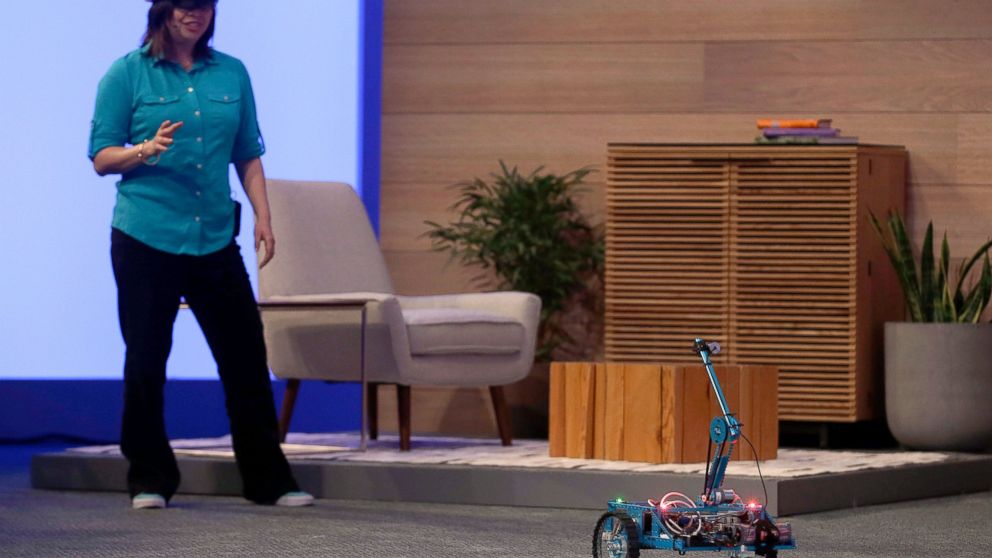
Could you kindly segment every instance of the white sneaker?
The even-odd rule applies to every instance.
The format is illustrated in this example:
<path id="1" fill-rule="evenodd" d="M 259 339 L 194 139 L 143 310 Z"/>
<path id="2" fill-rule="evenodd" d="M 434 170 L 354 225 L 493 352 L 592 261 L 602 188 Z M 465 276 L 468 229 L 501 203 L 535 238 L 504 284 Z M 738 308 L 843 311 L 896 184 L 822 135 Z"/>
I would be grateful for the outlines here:
<path id="1" fill-rule="evenodd" d="M 132 498 L 132 509 L 159 509 L 167 507 L 166 499 L 160 494 L 142 492 Z"/>
<path id="2" fill-rule="evenodd" d="M 301 491 L 294 491 L 283 494 L 275 503 L 276 506 L 291 507 L 299 507 L 312 506 L 314 502 L 314 497 L 309 493 Z"/>

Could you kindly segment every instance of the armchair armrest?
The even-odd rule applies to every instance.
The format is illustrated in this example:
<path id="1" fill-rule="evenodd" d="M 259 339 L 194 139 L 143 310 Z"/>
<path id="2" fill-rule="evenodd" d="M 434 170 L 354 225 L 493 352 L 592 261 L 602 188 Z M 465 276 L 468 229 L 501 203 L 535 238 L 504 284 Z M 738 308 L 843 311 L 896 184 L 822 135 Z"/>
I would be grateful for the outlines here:
<path id="1" fill-rule="evenodd" d="M 343 293 L 314 294 L 304 295 L 281 295 L 271 296 L 259 301 L 258 306 L 263 309 L 268 308 L 313 307 L 350 306 L 371 302 L 382 302 L 394 298 L 394 294 L 386 293 L 358 292 Z"/>
<path id="2" fill-rule="evenodd" d="M 441 308 L 454 308 L 484 311 L 495 315 L 509 317 L 535 324 L 539 318 L 541 303 L 539 298 L 535 294 L 515 291 L 502 291 L 498 292 L 472 293 L 424 296 L 396 296 L 402 310 Z"/>

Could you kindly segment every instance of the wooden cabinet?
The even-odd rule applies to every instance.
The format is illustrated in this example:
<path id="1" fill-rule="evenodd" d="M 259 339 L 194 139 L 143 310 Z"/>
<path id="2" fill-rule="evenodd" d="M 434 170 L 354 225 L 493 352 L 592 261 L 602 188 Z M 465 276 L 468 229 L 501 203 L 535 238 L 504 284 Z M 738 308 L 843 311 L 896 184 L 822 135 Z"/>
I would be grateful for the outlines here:
<path id="1" fill-rule="evenodd" d="M 882 327 L 885 321 L 901 320 L 904 311 L 899 283 L 866 218 L 870 209 L 882 218 L 890 209 L 905 211 L 906 153 L 902 147 L 858 145 L 831 146 L 687 145 L 611 143 L 608 150 L 606 292 L 606 359 L 616 362 L 690 362 L 693 337 L 719 341 L 725 348 L 713 361 L 719 364 L 772 365 L 779 369 L 779 419 L 800 421 L 851 422 L 882 417 Z"/>

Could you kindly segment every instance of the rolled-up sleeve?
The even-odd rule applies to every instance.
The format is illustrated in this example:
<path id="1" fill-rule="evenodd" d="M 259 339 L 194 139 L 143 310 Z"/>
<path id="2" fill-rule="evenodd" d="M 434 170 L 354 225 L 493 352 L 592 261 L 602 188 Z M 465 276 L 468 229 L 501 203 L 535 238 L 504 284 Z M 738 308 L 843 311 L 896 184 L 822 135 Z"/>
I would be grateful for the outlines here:
<path id="1" fill-rule="evenodd" d="M 128 140 L 132 112 L 133 97 L 125 59 L 115 61 L 100 82 L 98 87 L 89 143 L 89 156 L 91 160 L 104 148 L 114 146 L 124 146 Z"/>
<path id="2" fill-rule="evenodd" d="M 241 161 L 259 157 L 265 153 L 264 141 L 259 128 L 253 91 L 247 70 L 242 66 L 240 79 L 241 83 L 241 96 L 242 100 L 239 126 L 236 135 L 232 152 L 232 161 Z"/>

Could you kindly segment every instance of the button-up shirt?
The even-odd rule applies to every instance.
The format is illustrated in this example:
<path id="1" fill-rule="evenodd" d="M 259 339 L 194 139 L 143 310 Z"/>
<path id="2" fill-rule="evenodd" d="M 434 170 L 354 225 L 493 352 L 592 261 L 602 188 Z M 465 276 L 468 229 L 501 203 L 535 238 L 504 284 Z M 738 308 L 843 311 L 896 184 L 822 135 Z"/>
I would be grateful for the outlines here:
<path id="1" fill-rule="evenodd" d="M 197 59 L 189 71 L 170 61 L 149 56 L 147 45 L 115 61 L 99 84 L 89 146 L 90 159 L 106 147 L 140 143 L 153 138 L 163 121 L 184 122 L 174 135 L 174 142 L 155 165 L 143 164 L 123 174 L 118 184 L 112 226 L 157 249 L 174 254 L 204 255 L 223 248 L 233 239 L 234 207 L 228 178 L 230 163 L 260 157 L 264 152 L 264 145 L 257 123 L 253 93 L 246 69 L 238 59 L 213 50 L 205 57 Z"/>

